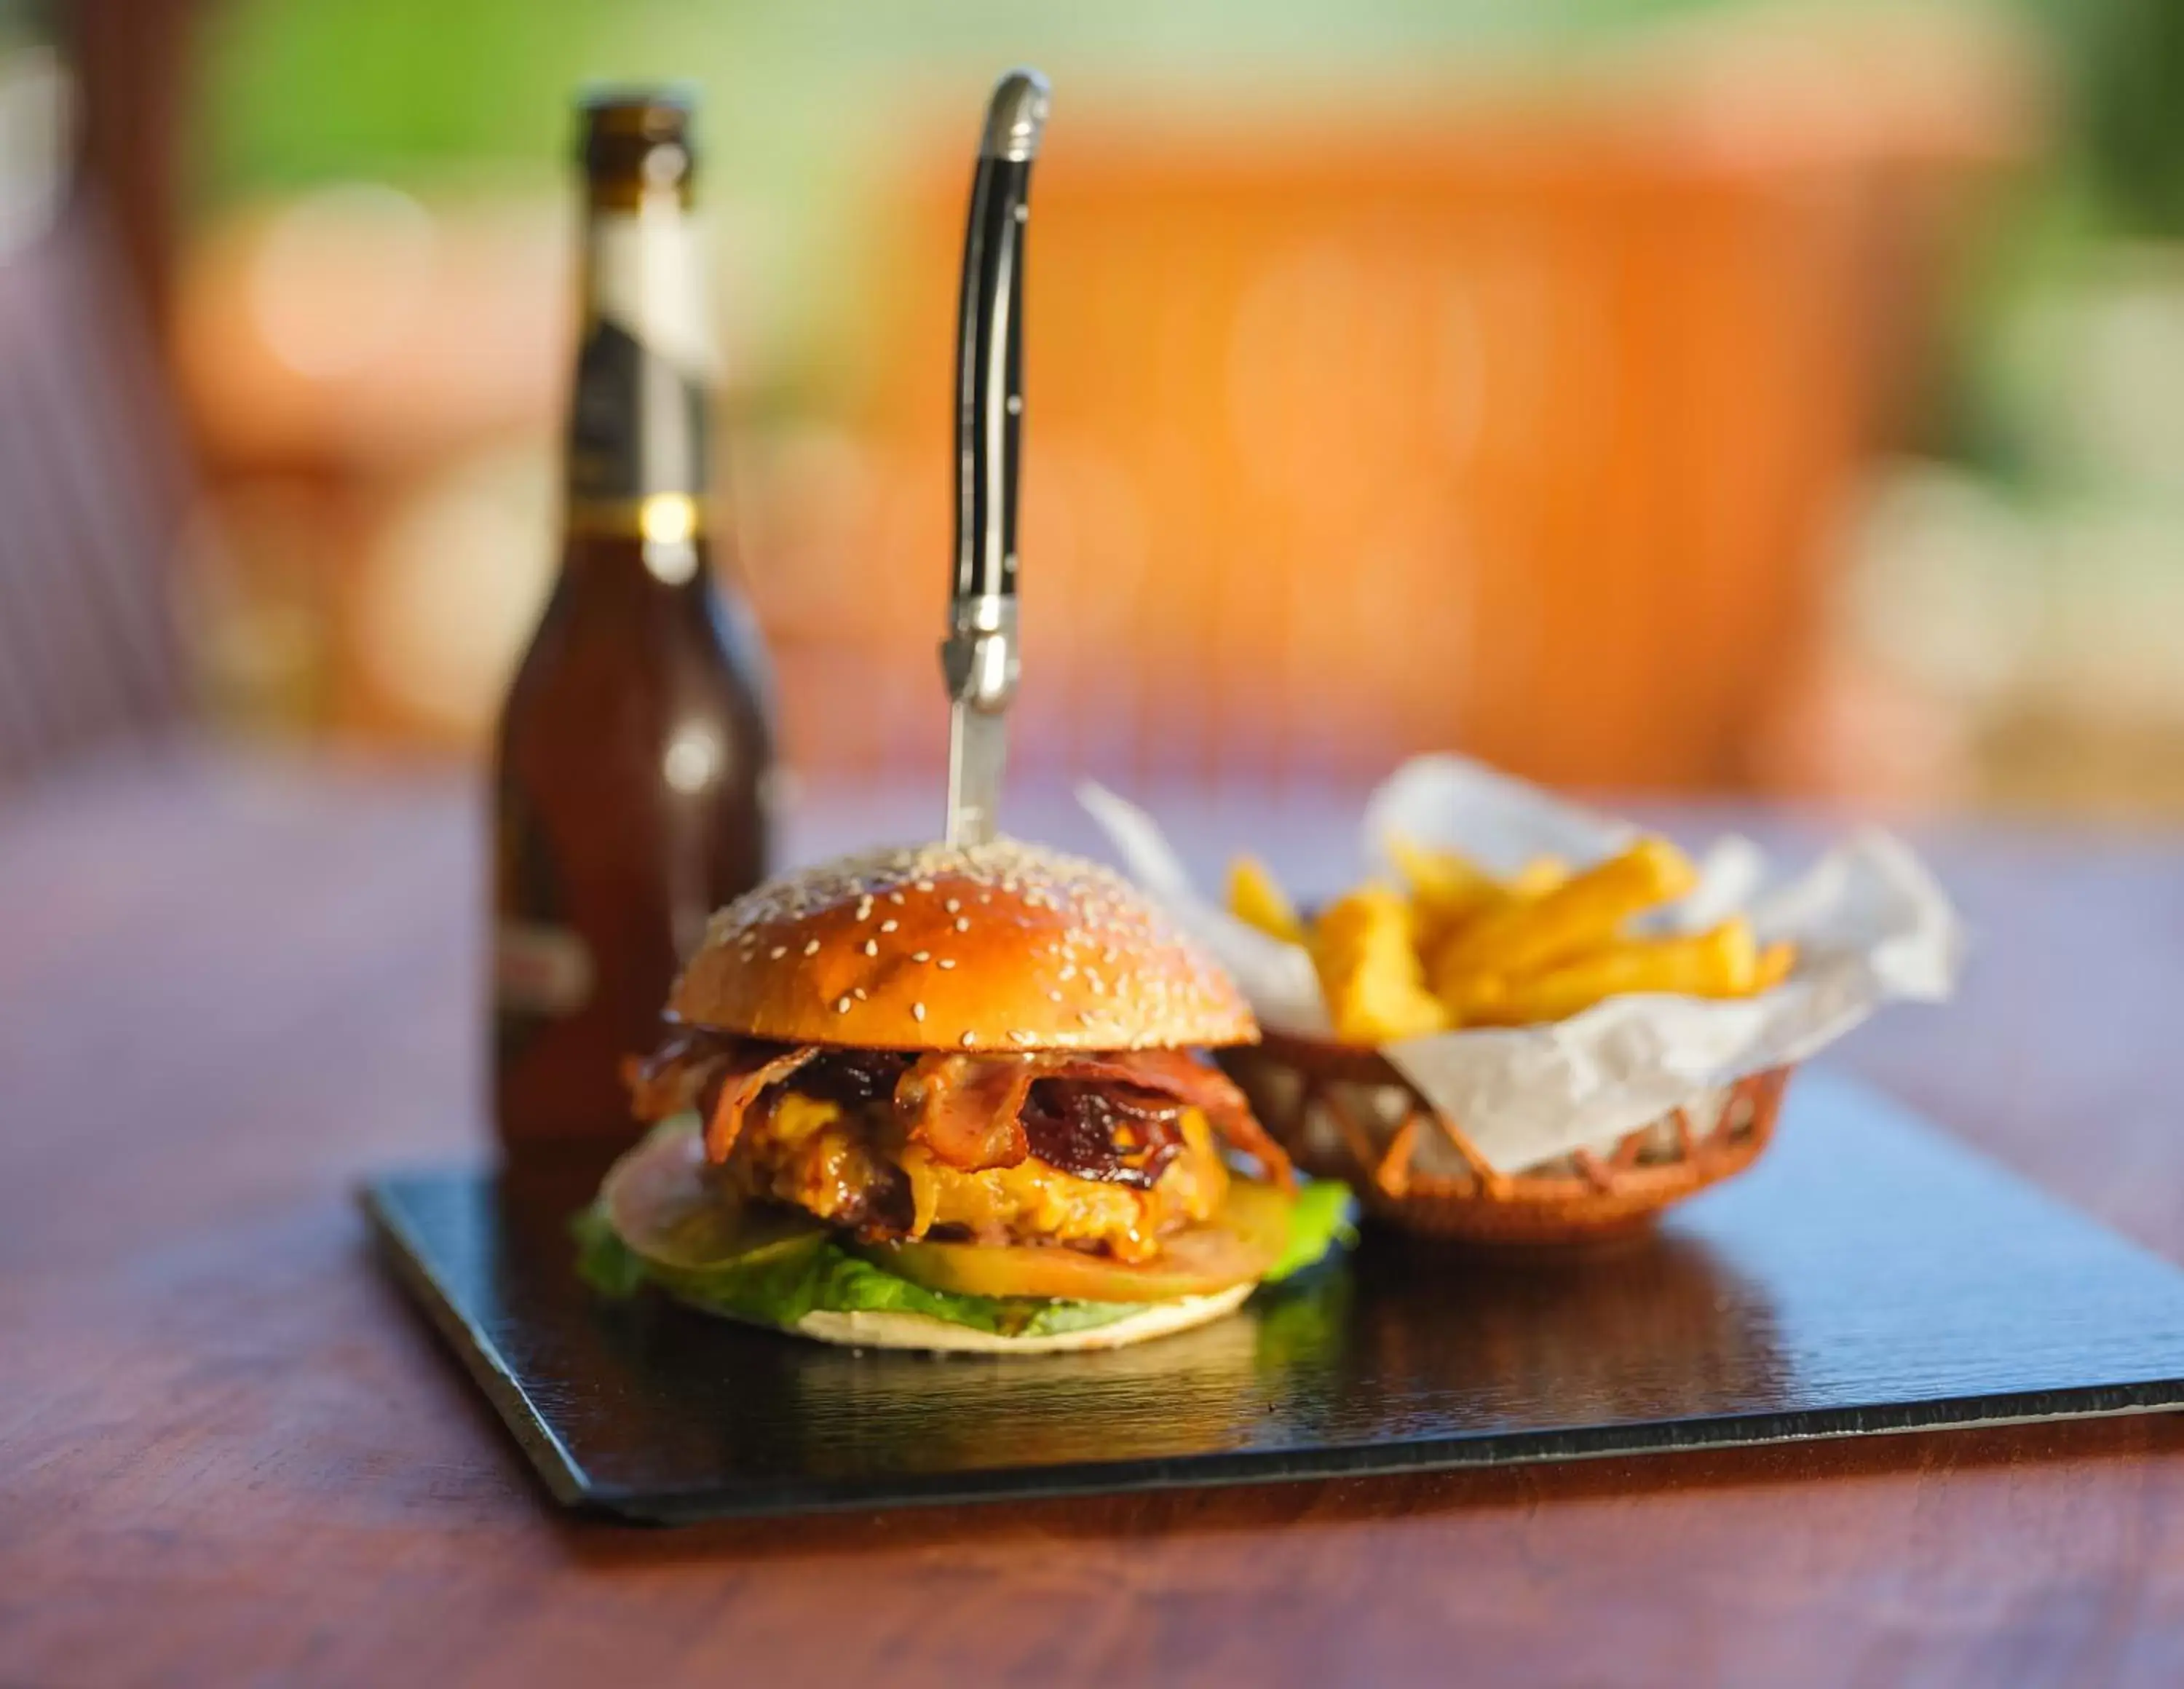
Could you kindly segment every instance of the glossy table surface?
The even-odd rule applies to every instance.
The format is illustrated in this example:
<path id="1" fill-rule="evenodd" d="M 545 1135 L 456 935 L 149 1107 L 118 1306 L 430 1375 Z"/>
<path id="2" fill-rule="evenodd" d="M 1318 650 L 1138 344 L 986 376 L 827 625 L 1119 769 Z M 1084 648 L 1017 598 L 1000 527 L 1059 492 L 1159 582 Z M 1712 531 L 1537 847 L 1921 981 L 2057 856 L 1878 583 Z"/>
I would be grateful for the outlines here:
<path id="1" fill-rule="evenodd" d="M 372 1259 L 350 1190 L 364 1172 L 477 1151 L 480 805 L 465 780 L 187 757 L 91 769 L 0 805 L 0 1681 L 32 1682 L 1136 1682 L 2148 1683 L 2184 1681 L 2184 1423 L 2166 1416 L 1446 1474 L 642 1530 L 560 1517 L 484 1402 Z M 1836 1062 L 2170 1259 L 2183 1257 L 2184 846 L 1962 828 L 1919 840 L 1961 900 L 1980 941 L 1967 990 L 1946 1011 L 1900 1011 L 1852 1036 Z M 1248 844 L 1309 884 L 1314 863 L 1346 866 L 1356 793 L 1146 794 L 1202 865 Z M 812 795 L 790 841 L 799 856 L 922 828 L 918 804 L 884 794 Z M 1681 810 L 1663 818 L 1693 837 L 1733 820 L 1797 845 L 1812 835 L 1795 820 Z M 1021 801 L 1018 828 L 1087 844 L 1086 826 L 1056 795 Z"/>

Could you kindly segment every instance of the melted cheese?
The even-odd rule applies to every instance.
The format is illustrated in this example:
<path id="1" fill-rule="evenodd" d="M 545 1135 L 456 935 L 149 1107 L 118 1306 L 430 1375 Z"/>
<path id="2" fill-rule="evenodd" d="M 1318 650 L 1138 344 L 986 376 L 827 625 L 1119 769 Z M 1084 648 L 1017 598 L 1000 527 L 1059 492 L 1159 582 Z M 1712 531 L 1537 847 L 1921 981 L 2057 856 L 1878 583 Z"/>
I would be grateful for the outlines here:
<path id="1" fill-rule="evenodd" d="M 913 1206 L 912 1237 L 922 1237 L 935 1225 L 961 1226 L 982 1240 L 1057 1241 L 1100 1246 L 1122 1261 L 1144 1260 L 1156 1253 L 1162 1232 L 1212 1217 L 1226 1196 L 1228 1175 L 1202 1113 L 1186 1108 L 1180 1121 L 1184 1146 L 1150 1190 L 1074 1176 L 1032 1157 L 1015 1166 L 964 1173 L 935 1159 L 920 1145 L 904 1143 L 884 1148 L 878 1140 L 893 1122 L 848 1117 L 838 1104 L 790 1092 L 782 1095 L 762 1121 L 755 1118 L 745 1131 L 746 1177 L 760 1194 L 796 1203 L 825 1219 L 850 1212 L 890 1162 L 908 1179 Z"/>
<path id="2" fill-rule="evenodd" d="M 767 1115 L 749 1119 L 737 1158 L 746 1185 L 755 1194 L 798 1205 L 824 1219 L 855 1217 L 865 1194 L 886 1178 L 885 1166 L 865 1134 L 844 1119 L 839 1105 L 790 1092 L 781 1096 Z"/>
<path id="3" fill-rule="evenodd" d="M 782 1095 L 776 1104 L 769 1123 L 772 1135 L 788 1146 L 801 1143 L 822 1129 L 841 1119 L 843 1112 L 838 1103 L 816 1099 L 791 1091 Z"/>

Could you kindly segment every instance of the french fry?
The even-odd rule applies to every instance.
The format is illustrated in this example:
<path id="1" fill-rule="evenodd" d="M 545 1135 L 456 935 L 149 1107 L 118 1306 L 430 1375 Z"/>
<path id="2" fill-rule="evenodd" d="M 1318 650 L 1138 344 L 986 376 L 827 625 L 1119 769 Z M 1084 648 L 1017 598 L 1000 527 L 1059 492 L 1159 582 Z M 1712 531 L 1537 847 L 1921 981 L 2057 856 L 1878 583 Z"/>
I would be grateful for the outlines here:
<path id="1" fill-rule="evenodd" d="M 1424 846 L 1401 834 L 1390 839 L 1388 849 L 1409 890 L 1419 927 L 1420 949 L 1427 949 L 1469 918 L 1506 900 L 1509 894 L 1496 878 L 1461 853 Z"/>
<path id="2" fill-rule="evenodd" d="M 1238 918 L 1277 939 L 1300 945 L 1308 944 L 1308 936 L 1292 902 L 1271 871 L 1256 858 L 1240 856 L 1231 863 L 1228 891 L 1229 909 Z"/>
<path id="3" fill-rule="evenodd" d="M 1613 943 L 1626 919 L 1649 908 L 1686 894 L 1696 883 L 1696 872 L 1680 850 L 1663 839 L 1648 838 L 1529 901 L 1513 900 L 1460 929 L 1435 954 L 1428 967 L 1432 987 L 1446 1003 L 1462 1002 L 1480 976 L 1496 975 L 1517 980 Z"/>
<path id="4" fill-rule="evenodd" d="M 1765 945 L 1758 953 L 1753 987 L 1753 995 L 1770 989 L 1784 982 L 1792 971 L 1798 958 L 1797 946 L 1789 940 L 1778 940 Z"/>
<path id="5" fill-rule="evenodd" d="M 1638 993 L 1664 993 L 1714 998 L 1735 998 L 1752 995 L 1759 976 L 1759 953 L 1748 921 L 1738 916 L 1702 934 L 1664 939 L 1622 940 L 1509 986 L 1502 999 L 1475 1012 L 1478 1018 L 1507 1025 L 1563 1019 L 1610 996 Z"/>
<path id="6" fill-rule="evenodd" d="M 1476 974 L 1466 976 L 1447 994 L 1436 993 L 1453 1025 L 1509 1024 L 1506 1007 L 1510 994 L 1509 982 L 1499 974 Z"/>
<path id="7" fill-rule="evenodd" d="M 1567 862 L 1557 856 L 1546 856 L 1534 859 L 1507 882 L 1507 889 L 1510 895 L 1518 900 L 1531 901 L 1560 888 L 1571 876 Z"/>
<path id="8" fill-rule="evenodd" d="M 1423 970 L 1414 944 L 1414 912 L 1407 900 L 1392 888 L 1375 882 L 1358 888 L 1330 905 L 1319 917 L 1312 934 L 1313 956 L 1337 1038 L 1346 1043 L 1374 1045 L 1447 1029 L 1450 1017 L 1440 1001 L 1425 989 Z"/>
<path id="9" fill-rule="evenodd" d="M 1613 995 L 1646 992 L 1724 998 L 1750 996 L 1782 982 L 1798 959 L 1795 945 L 1780 942 L 1760 948 L 1746 917 L 1736 916 L 1703 934 L 1641 939 L 1625 936 L 1625 923 L 1643 911 L 1689 894 L 1697 872 L 1672 843 L 1644 837 L 1618 855 L 1574 876 L 1560 859 L 1540 857 L 1504 881 L 1463 855 L 1397 836 L 1388 845 L 1406 889 L 1378 881 L 1361 885 L 1329 906 L 1307 926 L 1272 874 L 1257 860 L 1240 856 L 1230 865 L 1228 906 L 1239 917 L 1273 936 L 1308 945 L 1336 1036 L 1346 1043 L 1373 1045 L 1467 1025 L 1505 1026 L 1559 1020 Z"/>
<path id="10" fill-rule="evenodd" d="M 1416 945 L 1422 956 L 1431 957 L 1460 928 L 1513 901 L 1529 901 L 1553 889 L 1568 877 L 1568 865 L 1552 856 L 1537 858 L 1505 882 L 1459 852 L 1423 846 L 1401 834 L 1390 839 L 1389 850 L 1410 890 L 1416 917 Z"/>

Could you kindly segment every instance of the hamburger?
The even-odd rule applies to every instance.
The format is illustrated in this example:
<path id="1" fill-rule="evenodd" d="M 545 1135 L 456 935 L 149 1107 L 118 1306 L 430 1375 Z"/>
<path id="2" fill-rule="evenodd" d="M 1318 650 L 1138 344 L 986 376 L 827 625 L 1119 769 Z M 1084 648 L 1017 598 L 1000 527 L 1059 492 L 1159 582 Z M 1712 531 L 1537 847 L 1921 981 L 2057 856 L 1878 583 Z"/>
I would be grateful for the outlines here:
<path id="1" fill-rule="evenodd" d="M 1016 1352 L 1113 1347 L 1196 1325 L 1232 1312 L 1259 1285 L 1316 1262 L 1348 1233 L 1350 1199 L 1340 1185 L 1302 1185 L 1234 1084 L 1195 1051 L 1255 1041 L 1258 1028 L 1235 985 L 1154 906 L 1112 870 L 1035 846 L 1002 840 L 967 847 L 930 845 L 847 857 L 770 882 L 716 914 L 666 1005 L 665 1041 L 630 1073 L 634 1112 L 653 1129 L 610 1173 L 579 1227 L 588 1278 L 621 1294 L 648 1283 L 707 1311 L 854 1346 Z"/>

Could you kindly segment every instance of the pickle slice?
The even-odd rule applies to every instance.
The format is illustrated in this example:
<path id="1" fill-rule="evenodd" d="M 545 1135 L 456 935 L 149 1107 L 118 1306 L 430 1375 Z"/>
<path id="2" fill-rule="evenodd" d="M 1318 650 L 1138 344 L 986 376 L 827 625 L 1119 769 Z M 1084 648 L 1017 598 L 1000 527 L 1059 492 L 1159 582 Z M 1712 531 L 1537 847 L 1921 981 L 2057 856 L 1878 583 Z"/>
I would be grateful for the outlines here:
<path id="1" fill-rule="evenodd" d="M 1222 1209 L 1213 1220 L 1176 1232 L 1163 1240 L 1161 1255 L 1148 1263 L 1129 1263 L 1057 1245 L 995 1246 L 924 1240 L 856 1246 L 866 1257 L 907 1280 L 938 1291 L 993 1298 L 1022 1297 L 1094 1302 L 1147 1302 L 1211 1294 L 1263 1276 L 1286 1249 L 1292 1201 L 1278 1188 L 1240 1179 L 1234 1180 Z"/>
<path id="2" fill-rule="evenodd" d="M 770 1262 L 823 1240 L 827 1229 L 814 1218 L 788 1208 L 750 1203 L 708 1172 L 700 1132 L 694 1118 L 671 1122 L 655 1129 L 612 1167 L 601 1188 L 601 1201 L 609 1222 L 626 1247 L 651 1264 L 675 1271 L 695 1271 Z"/>

